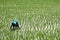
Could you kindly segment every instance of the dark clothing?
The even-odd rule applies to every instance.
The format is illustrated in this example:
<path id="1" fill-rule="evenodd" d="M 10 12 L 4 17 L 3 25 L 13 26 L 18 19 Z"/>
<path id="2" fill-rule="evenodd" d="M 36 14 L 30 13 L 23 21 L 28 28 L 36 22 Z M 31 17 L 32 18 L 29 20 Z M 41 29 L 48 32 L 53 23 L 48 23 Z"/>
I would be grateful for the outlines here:
<path id="1" fill-rule="evenodd" d="M 13 26 L 13 29 L 19 28 L 19 26 L 18 22 L 12 22 L 12 24 L 10 28 L 11 30 L 12 28 Z"/>
<path id="2" fill-rule="evenodd" d="M 12 23 L 12 26 L 19 27 L 19 25 L 17 21 L 16 24 Z"/>

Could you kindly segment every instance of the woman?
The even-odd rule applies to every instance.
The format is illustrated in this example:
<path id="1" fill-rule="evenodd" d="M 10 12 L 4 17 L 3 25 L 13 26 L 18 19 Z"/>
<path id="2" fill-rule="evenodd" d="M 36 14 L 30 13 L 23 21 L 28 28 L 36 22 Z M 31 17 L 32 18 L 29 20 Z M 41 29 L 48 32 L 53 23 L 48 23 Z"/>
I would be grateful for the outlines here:
<path id="1" fill-rule="evenodd" d="M 19 24 L 17 20 L 14 20 L 11 25 L 10 29 L 14 29 L 19 28 Z"/>

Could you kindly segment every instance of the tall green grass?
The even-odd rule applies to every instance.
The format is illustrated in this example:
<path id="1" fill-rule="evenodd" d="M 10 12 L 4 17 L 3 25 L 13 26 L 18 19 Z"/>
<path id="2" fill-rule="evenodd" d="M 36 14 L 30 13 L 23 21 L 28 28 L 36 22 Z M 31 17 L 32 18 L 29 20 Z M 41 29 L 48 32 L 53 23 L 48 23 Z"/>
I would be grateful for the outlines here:
<path id="1" fill-rule="evenodd" d="M 0 0 L 0 40 L 60 40 L 60 0 L 9 0 L 11 1 L 7 0 Z M 17 19 L 19 22 L 21 29 L 17 29 L 13 31 L 12 32 L 9 28 L 11 24 L 11 22 L 15 19 Z"/>

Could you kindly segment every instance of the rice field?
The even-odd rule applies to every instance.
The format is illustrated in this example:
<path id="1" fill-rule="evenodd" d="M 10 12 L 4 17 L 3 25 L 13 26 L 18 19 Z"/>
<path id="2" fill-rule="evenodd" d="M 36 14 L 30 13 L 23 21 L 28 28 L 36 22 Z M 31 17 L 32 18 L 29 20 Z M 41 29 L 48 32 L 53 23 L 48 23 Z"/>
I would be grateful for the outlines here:
<path id="1" fill-rule="evenodd" d="M 60 40 L 60 0 L 0 0 L 0 40 Z M 21 28 L 19 29 L 14 30 L 12 31 L 9 29 L 11 25 L 11 22 L 15 19 L 17 19 L 19 22 Z"/>

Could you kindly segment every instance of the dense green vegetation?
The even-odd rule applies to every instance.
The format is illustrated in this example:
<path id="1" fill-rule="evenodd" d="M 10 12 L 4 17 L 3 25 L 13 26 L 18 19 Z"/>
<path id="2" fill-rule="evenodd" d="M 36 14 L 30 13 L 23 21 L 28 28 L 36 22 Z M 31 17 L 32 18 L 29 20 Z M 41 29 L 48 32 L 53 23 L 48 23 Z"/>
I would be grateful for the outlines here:
<path id="1" fill-rule="evenodd" d="M 0 40 L 60 40 L 60 0 L 0 0 Z M 21 28 L 22 29 L 16 29 L 18 30 L 11 31 L 9 28 L 11 24 L 11 22 L 15 19 L 17 19 L 19 21 Z"/>

